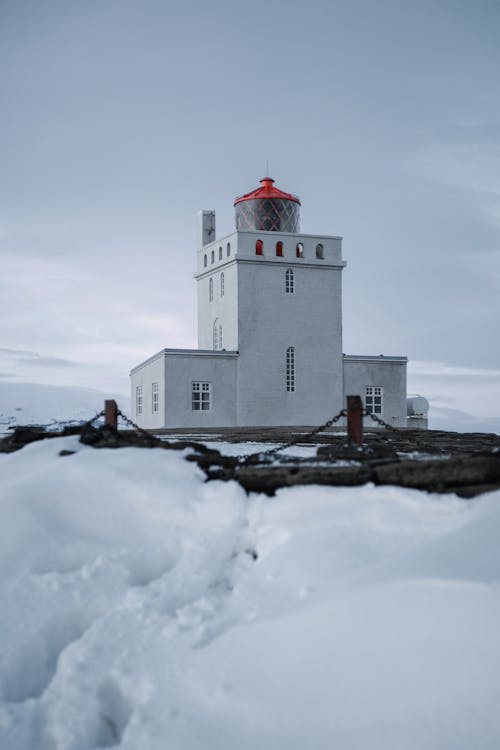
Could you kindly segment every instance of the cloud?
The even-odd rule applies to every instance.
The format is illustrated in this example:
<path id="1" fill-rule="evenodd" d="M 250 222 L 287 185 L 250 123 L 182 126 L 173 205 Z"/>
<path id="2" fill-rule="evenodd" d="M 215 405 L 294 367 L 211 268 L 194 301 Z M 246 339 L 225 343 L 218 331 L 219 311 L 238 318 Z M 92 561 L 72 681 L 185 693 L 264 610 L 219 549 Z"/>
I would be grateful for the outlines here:
<path id="1" fill-rule="evenodd" d="M 435 181 L 452 188 L 468 192 L 471 197 L 479 201 L 480 210 L 496 227 L 500 226 L 500 214 L 498 208 L 498 200 L 500 196 L 500 122 L 492 121 L 457 125 L 445 134 L 446 140 L 437 142 L 426 148 L 425 153 L 419 156 L 419 169 Z"/>
<path id="2" fill-rule="evenodd" d="M 29 357 L 33 357 L 40 356 L 35 352 L 25 350 L 0 347 L 0 355 L 4 355 L 8 357 L 19 358 Z"/>
<path id="3" fill-rule="evenodd" d="M 29 366 L 58 367 L 73 367 L 77 365 L 77 362 L 63 358 L 46 356 L 47 357 L 38 356 L 31 358 L 21 358 L 17 360 Z"/>
<path id="4" fill-rule="evenodd" d="M 43 356 L 36 352 L 0 347 L 0 355 L 4 355 L 7 359 L 13 359 L 19 363 L 24 365 L 33 366 L 31 365 L 46 367 L 72 367 L 77 366 L 78 362 L 67 359 L 53 356 Z"/>
<path id="5" fill-rule="evenodd" d="M 480 368 L 450 365 L 438 362 L 414 361 L 411 364 L 411 371 L 417 375 L 431 378 L 436 377 L 436 378 L 471 379 L 477 381 L 477 379 L 488 379 L 500 380 L 500 370 L 491 368 Z"/>
<path id="6" fill-rule="evenodd" d="M 493 419 L 500 419 L 500 370 L 484 368 L 449 365 L 438 362 L 416 361 L 410 361 L 408 369 L 408 391 L 420 394 L 428 398 L 431 406 L 430 412 L 431 416 L 435 408 L 443 413 L 447 408 L 468 413 L 484 420 Z"/>

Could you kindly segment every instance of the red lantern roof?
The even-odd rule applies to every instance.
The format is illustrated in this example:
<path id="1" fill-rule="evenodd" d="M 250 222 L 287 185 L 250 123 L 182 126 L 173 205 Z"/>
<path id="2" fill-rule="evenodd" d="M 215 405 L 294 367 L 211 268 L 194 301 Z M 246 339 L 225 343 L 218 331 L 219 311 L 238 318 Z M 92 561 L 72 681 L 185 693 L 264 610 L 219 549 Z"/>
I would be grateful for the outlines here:
<path id="1" fill-rule="evenodd" d="M 261 186 L 250 192 L 236 198 L 234 204 L 235 205 L 243 201 L 258 199 L 275 198 L 296 202 L 300 205 L 300 199 L 296 196 L 280 190 L 273 186 L 274 180 L 268 176 L 260 180 Z"/>

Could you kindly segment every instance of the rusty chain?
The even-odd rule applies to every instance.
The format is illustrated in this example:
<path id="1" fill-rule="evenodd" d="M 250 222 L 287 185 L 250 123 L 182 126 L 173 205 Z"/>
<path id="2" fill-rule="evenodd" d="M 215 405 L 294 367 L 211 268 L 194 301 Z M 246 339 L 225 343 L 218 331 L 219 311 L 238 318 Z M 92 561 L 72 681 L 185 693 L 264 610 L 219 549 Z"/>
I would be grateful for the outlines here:
<path id="1" fill-rule="evenodd" d="M 96 413 L 96 415 L 89 420 L 81 424 L 81 429 L 92 426 L 94 422 L 105 415 L 105 410 L 101 410 L 100 412 Z"/>
<path id="2" fill-rule="evenodd" d="M 365 408 L 363 411 L 363 416 L 366 416 L 370 418 L 375 422 L 387 429 L 395 433 L 400 433 L 403 431 L 400 429 L 395 427 L 382 419 L 372 412 Z"/>
<path id="3" fill-rule="evenodd" d="M 308 433 L 298 436 L 291 440 L 274 447 L 266 450 L 248 454 L 241 454 L 236 456 L 237 460 L 242 463 L 246 462 L 250 459 L 260 457 L 264 458 L 273 456 L 285 449 L 292 447 L 310 439 L 331 427 L 342 418 L 347 416 L 347 409 L 342 409 L 339 413 Z M 145 436 L 154 441 L 162 442 L 160 439 L 138 425 L 120 410 L 117 410 L 117 416 L 121 417 L 126 424 Z M 381 426 L 395 433 L 400 433 L 401 431 L 383 420 L 375 414 L 364 408 L 362 414 L 368 417 Z M 105 412 L 101 412 L 93 421 Z"/>
<path id="4" fill-rule="evenodd" d="M 272 456 L 285 449 L 296 445 L 311 438 L 327 429 L 337 422 L 343 417 L 345 417 L 347 413 L 346 409 L 342 409 L 339 413 L 324 423 L 305 435 L 301 435 L 294 439 L 285 443 L 262 452 L 258 452 L 251 454 L 245 454 L 237 456 L 238 461 L 246 462 L 251 458 L 261 456 Z"/>
<path id="5" fill-rule="evenodd" d="M 330 428 L 342 418 L 347 416 L 347 409 L 342 409 L 339 413 L 332 417 L 324 423 L 305 434 L 300 435 L 291 440 L 269 449 L 249 454 L 242 454 L 235 456 L 238 461 L 243 463 L 247 462 L 251 459 L 270 457 L 275 455 L 281 451 L 307 441 L 324 431 Z M 116 413 L 125 423 L 128 426 L 147 437 L 149 441 L 162 443 L 161 440 L 137 424 L 118 408 Z M 401 433 L 401 430 L 391 425 L 375 414 L 364 407 L 362 411 L 363 416 L 369 417 L 378 424 L 394 433 Z M 89 420 L 81 425 L 82 429 L 90 426 L 97 420 L 105 415 L 105 411 L 102 410 Z"/>
<path id="6" fill-rule="evenodd" d="M 121 418 L 126 424 L 134 429 L 138 432 L 146 436 L 149 440 L 153 442 L 162 443 L 162 441 L 154 435 L 142 428 L 134 422 L 126 415 L 119 409 L 117 409 L 116 415 Z"/>

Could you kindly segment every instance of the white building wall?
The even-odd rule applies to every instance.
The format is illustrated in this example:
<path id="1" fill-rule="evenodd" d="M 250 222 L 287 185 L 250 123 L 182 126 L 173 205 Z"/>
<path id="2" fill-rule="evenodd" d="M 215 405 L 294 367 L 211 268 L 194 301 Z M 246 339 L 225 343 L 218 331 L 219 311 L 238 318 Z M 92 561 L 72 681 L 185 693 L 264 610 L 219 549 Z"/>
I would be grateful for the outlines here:
<path id="1" fill-rule="evenodd" d="M 238 242 L 238 326 L 239 330 L 238 395 L 238 424 L 243 425 L 319 425 L 342 408 L 342 362 L 341 273 L 344 264 L 340 260 L 340 252 L 335 252 L 336 266 L 325 260 L 298 259 L 290 257 L 255 256 L 254 240 L 262 235 L 272 234 L 273 242 L 279 240 L 279 233 L 246 233 L 244 243 Z M 286 349 L 291 346 L 295 348 L 295 392 L 288 392 L 286 386 Z M 285 292 L 285 274 L 288 267 L 294 271 L 294 293 L 290 294 Z M 298 241 L 302 236 L 289 235 Z"/>
<path id="2" fill-rule="evenodd" d="M 228 235 L 202 246 L 199 246 L 197 252 L 197 266 L 195 276 L 215 270 L 219 269 L 222 265 L 235 258 L 237 251 L 237 243 L 238 233 L 234 232 Z"/>
<path id="3" fill-rule="evenodd" d="M 163 351 L 161 351 L 142 364 L 133 369 L 131 373 L 131 403 L 132 419 L 141 427 L 149 429 L 157 429 L 164 426 L 165 414 L 165 389 L 164 360 Z M 159 383 L 159 411 L 155 414 L 152 409 L 152 387 L 153 383 Z M 143 396 L 142 414 L 137 414 L 137 388 L 142 386 Z"/>
<path id="4" fill-rule="evenodd" d="M 140 426 L 146 429 L 160 429 L 168 427 L 212 427 L 233 426 L 237 424 L 236 384 L 238 355 L 234 352 L 220 352 L 192 350 L 170 350 L 166 349 L 137 367 L 131 373 L 131 396 L 133 419 Z M 209 382 L 211 387 L 210 409 L 206 411 L 192 411 L 192 382 Z M 151 398 L 153 382 L 160 382 L 160 411 L 157 415 L 152 412 L 152 403 Z M 138 415 L 136 407 L 136 390 L 139 385 L 143 387 L 143 413 Z"/>
<path id="5" fill-rule="evenodd" d="M 166 353 L 165 358 L 166 388 L 166 427 L 193 427 L 197 428 L 235 426 L 237 422 L 237 391 L 236 387 L 238 355 L 234 352 L 188 352 L 180 350 L 176 353 Z M 192 411 L 192 385 L 193 381 L 202 382 L 209 382 L 211 386 L 211 403 L 209 411 Z"/>
<path id="6" fill-rule="evenodd" d="M 237 268 L 237 262 L 233 259 L 198 277 L 198 345 L 200 349 L 213 349 L 213 327 L 216 320 L 218 326 L 222 326 L 222 349 L 234 351 L 238 349 L 237 310 L 238 301 Z M 213 298 L 211 301 L 209 294 L 210 278 L 213 283 Z M 224 273 L 224 296 L 221 295 L 221 277 Z"/>
<path id="7" fill-rule="evenodd" d="M 406 399 L 407 377 L 407 357 L 344 355 L 344 398 L 348 395 L 360 395 L 364 404 L 365 398 L 365 387 L 370 386 L 381 386 L 383 390 L 383 411 L 380 416 L 385 421 L 394 426 L 405 427 L 407 423 L 407 404 Z M 365 419 L 368 427 L 375 423 L 370 419 Z"/>
<path id="8" fill-rule="evenodd" d="M 320 265 L 330 263 L 346 265 L 341 258 L 342 237 L 305 234 L 297 234 L 281 232 L 243 232 L 236 232 L 238 258 L 256 258 L 255 243 L 259 238 L 263 243 L 263 256 L 256 256 L 260 259 L 272 260 L 280 263 L 284 263 L 297 260 L 304 263 L 312 263 Z M 296 259 L 296 244 L 300 242 L 303 246 L 303 258 Z M 283 242 L 283 257 L 276 256 L 276 242 Z M 320 243 L 323 247 L 323 259 L 316 258 L 316 248 Z"/>

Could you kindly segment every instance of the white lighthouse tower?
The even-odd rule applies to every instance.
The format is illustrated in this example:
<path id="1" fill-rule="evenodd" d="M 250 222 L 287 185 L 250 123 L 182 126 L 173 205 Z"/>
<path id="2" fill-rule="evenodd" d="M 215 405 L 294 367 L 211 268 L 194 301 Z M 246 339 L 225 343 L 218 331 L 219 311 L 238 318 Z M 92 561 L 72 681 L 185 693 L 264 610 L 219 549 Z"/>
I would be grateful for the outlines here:
<path id="1" fill-rule="evenodd" d="M 275 187 L 273 178 L 265 177 L 258 188 L 235 199 L 236 230 L 216 240 L 215 211 L 202 211 L 199 215 L 200 227 L 196 277 L 198 288 L 198 350 L 164 349 L 131 371 L 134 418 L 143 428 L 192 427 L 318 425 L 343 408 L 346 390 L 361 394 L 370 408 L 392 424 L 402 426 L 406 424 L 406 357 L 343 356 L 342 351 L 342 317 L 341 276 L 343 268 L 340 237 L 300 233 L 300 198 Z"/>

